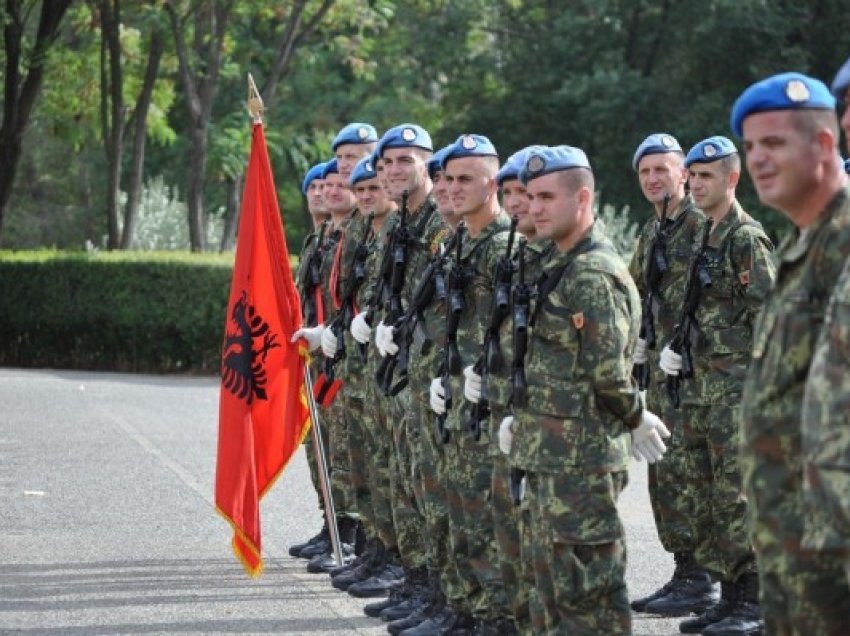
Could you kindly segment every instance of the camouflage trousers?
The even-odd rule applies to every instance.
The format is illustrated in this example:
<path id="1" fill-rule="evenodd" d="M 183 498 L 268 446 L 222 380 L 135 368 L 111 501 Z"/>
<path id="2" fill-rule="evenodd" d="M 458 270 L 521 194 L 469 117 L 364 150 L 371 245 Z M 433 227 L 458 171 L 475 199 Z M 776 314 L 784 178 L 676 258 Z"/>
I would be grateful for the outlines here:
<path id="1" fill-rule="evenodd" d="M 358 518 L 354 490 L 352 486 L 349 453 L 348 421 L 343 400 L 338 395 L 336 400 L 327 408 L 319 409 L 320 424 L 327 429 L 328 443 L 328 469 L 330 477 L 331 493 L 333 498 L 335 511 L 338 517 Z"/>
<path id="2" fill-rule="evenodd" d="M 568 634 L 572 636 L 631 635 L 631 613 L 625 581 L 626 549 L 623 530 L 616 508 L 616 500 L 628 481 L 626 471 L 616 473 L 584 474 L 570 472 L 557 474 L 527 473 L 526 497 L 530 516 L 532 558 L 537 592 L 531 599 L 532 616 L 541 612 L 545 615 L 545 633 L 553 635 Z"/>
<path id="3" fill-rule="evenodd" d="M 391 480 L 393 516 L 397 541 L 403 564 L 409 568 L 416 568 L 427 565 L 427 555 L 423 533 L 424 518 L 417 505 L 414 488 L 413 459 L 412 444 L 416 444 L 416 439 L 410 437 L 408 429 L 408 416 L 411 410 L 411 395 L 409 389 L 405 389 L 396 396 L 389 398 L 389 424 L 392 432 L 393 452 L 390 459 L 391 465 Z"/>
<path id="4" fill-rule="evenodd" d="M 688 476 L 689 465 L 688 452 L 685 442 L 685 411 L 673 409 L 664 391 L 664 385 L 655 383 L 647 398 L 648 408 L 662 419 L 671 433 L 671 438 L 665 441 L 667 451 L 661 460 L 648 466 L 648 488 L 651 505 L 660 542 L 667 552 L 684 552 L 693 553 L 696 549 L 696 540 L 693 534 L 693 525 L 696 507 L 696 494 L 692 489 L 682 488 L 682 484 L 689 483 Z"/>
<path id="5" fill-rule="evenodd" d="M 446 446 L 446 458 L 445 485 L 448 496 L 449 527 L 452 547 L 458 561 L 458 570 L 467 590 L 467 604 L 472 614 L 478 618 L 489 619 L 511 617 L 511 612 L 501 579 L 491 508 L 491 496 L 492 462 L 488 452 L 490 441 L 487 431 L 483 431 L 480 439 L 476 441 L 465 431 L 453 430 L 450 442 Z"/>
<path id="6" fill-rule="evenodd" d="M 373 499 L 372 495 L 373 487 L 369 473 L 366 443 L 364 398 L 353 390 L 342 394 L 345 417 L 347 425 L 348 457 L 350 484 L 355 508 L 366 533 L 369 537 L 377 535 L 377 522 L 375 516 Z"/>
<path id="7" fill-rule="evenodd" d="M 493 521 L 500 575 L 516 627 L 520 634 L 533 634 L 529 608 L 529 596 L 534 586 L 534 573 L 531 563 L 529 542 L 524 555 L 521 534 L 521 517 L 528 512 L 526 508 L 522 508 L 514 502 L 510 489 L 511 475 L 511 467 L 506 456 L 499 452 L 495 453 L 491 452 L 492 467 L 491 486 Z"/>
<path id="8" fill-rule="evenodd" d="M 687 490 L 694 493 L 695 510 L 692 524 L 696 545 L 697 562 L 722 581 L 735 581 L 743 573 L 756 571 L 755 558 L 747 533 L 747 504 L 743 495 L 738 452 L 740 435 L 738 431 L 737 408 L 729 405 L 684 405 L 687 422 L 684 428 L 684 445 L 686 450 L 687 482 L 682 482 Z"/>

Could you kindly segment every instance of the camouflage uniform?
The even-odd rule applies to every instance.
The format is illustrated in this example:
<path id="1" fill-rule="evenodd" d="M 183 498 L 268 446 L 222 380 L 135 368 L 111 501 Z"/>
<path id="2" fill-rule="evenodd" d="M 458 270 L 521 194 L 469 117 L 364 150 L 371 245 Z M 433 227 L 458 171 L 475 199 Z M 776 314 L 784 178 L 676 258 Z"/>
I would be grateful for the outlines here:
<path id="1" fill-rule="evenodd" d="M 666 440 L 667 452 L 661 460 L 647 467 L 650 498 L 659 538 L 666 551 L 673 553 L 693 553 L 697 547 L 692 526 L 696 508 L 695 492 L 681 487 L 687 481 L 688 463 L 684 437 L 684 419 L 681 411 L 672 408 L 664 390 L 666 376 L 658 364 L 658 357 L 664 344 L 671 340 L 675 324 L 682 306 L 689 268 L 704 217 L 689 197 L 683 201 L 680 214 L 664 220 L 668 235 L 667 254 L 669 269 L 660 282 L 660 297 L 653 307 L 653 315 L 657 337 L 656 351 L 648 351 L 651 380 L 647 392 L 647 407 L 660 416 L 671 432 L 671 438 Z M 658 226 L 655 216 L 642 228 L 629 270 L 642 297 L 646 295 L 645 281 L 648 253 Z"/>
<path id="2" fill-rule="evenodd" d="M 513 321 L 509 319 L 502 324 L 500 339 L 504 363 L 502 372 L 490 374 L 487 380 L 487 397 L 491 411 L 490 428 L 493 433 L 489 453 L 492 462 L 491 489 L 492 512 L 500 575 L 510 604 L 515 625 L 520 634 L 525 635 L 545 630 L 545 622 L 532 626 L 529 609 L 529 598 L 535 587 L 534 573 L 531 563 L 530 529 L 527 505 L 521 508 L 514 503 L 510 490 L 510 464 L 507 457 L 500 451 L 496 433 L 503 418 L 510 414 L 512 387 L 509 376 L 513 354 L 512 338 L 513 334 Z M 543 264 L 549 257 L 554 247 L 551 242 L 531 242 L 526 247 L 524 282 L 530 285 L 541 273 Z M 529 540 L 524 548 L 521 536 L 523 525 Z"/>
<path id="3" fill-rule="evenodd" d="M 447 413 L 446 426 L 451 432 L 451 438 L 445 446 L 445 474 L 451 543 L 467 593 L 467 605 L 476 618 L 487 620 L 510 617 L 511 613 L 501 580 L 490 506 L 490 490 L 492 474 L 492 463 L 489 451 L 491 432 L 484 425 L 479 440 L 473 438 L 467 425 L 473 405 L 463 398 L 463 376 L 451 377 L 454 408 Z M 510 222 L 505 214 L 501 214 L 474 238 L 464 237 L 461 255 L 462 265 L 471 275 L 464 294 L 465 306 L 458 323 L 457 341 L 463 367 L 474 363 L 479 355 L 491 309 L 495 267 L 505 253 Z M 451 268 L 458 268 L 458 263 L 452 261 Z"/>
<path id="4" fill-rule="evenodd" d="M 631 634 L 631 617 L 625 580 L 625 534 L 616 509 L 616 498 L 626 485 L 630 443 L 629 426 L 638 426 L 642 410 L 637 388 L 631 377 L 631 362 L 639 327 L 640 299 L 631 277 L 598 221 L 571 250 L 554 255 L 545 265 L 532 320 L 526 366 L 528 385 L 527 408 L 516 409 L 510 463 L 526 472 L 536 598 L 544 612 L 547 634 L 608 635 Z"/>
<path id="5" fill-rule="evenodd" d="M 777 281 L 756 324 L 752 361 L 745 380 L 741 413 L 741 467 L 744 490 L 749 502 L 751 539 L 757 555 L 766 632 L 771 634 L 828 635 L 847 634 L 850 600 L 842 562 L 833 555 L 805 550 L 801 544 L 804 530 L 803 442 L 801 428 L 802 404 L 806 378 L 829 298 L 850 249 L 850 201 L 847 189 L 842 189 L 804 233 L 795 232 L 777 249 Z M 826 513 L 816 511 L 818 524 Z"/>
<path id="6" fill-rule="evenodd" d="M 804 464 L 803 490 L 804 494 L 804 529 L 802 547 L 844 560 L 845 568 L 850 578 L 850 433 L 847 420 L 850 415 L 850 374 L 847 370 L 850 366 L 850 259 L 848 259 L 829 302 L 808 375 L 803 406 L 802 437 Z"/>
<path id="7" fill-rule="evenodd" d="M 772 246 L 763 231 L 736 202 L 711 232 L 705 254 L 705 263 L 712 280 L 711 287 L 704 289 L 695 315 L 699 330 L 693 351 L 694 377 L 682 383 L 680 393 L 685 416 L 684 441 L 687 483 L 685 487 L 696 494 L 693 524 L 696 541 L 696 558 L 699 563 L 722 581 L 736 581 L 742 573 L 755 571 L 755 558 L 746 533 L 746 502 L 741 496 L 741 482 L 738 458 L 739 438 L 737 417 L 744 377 L 749 363 L 754 322 L 775 277 L 775 268 L 771 259 Z"/>

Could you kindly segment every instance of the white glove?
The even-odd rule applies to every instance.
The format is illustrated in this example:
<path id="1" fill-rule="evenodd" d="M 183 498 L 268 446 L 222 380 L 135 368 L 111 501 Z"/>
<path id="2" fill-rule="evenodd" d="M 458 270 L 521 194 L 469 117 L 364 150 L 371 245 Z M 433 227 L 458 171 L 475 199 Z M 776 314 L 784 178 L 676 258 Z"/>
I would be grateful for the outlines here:
<path id="1" fill-rule="evenodd" d="M 659 417 L 644 408 L 639 426 L 631 431 L 632 441 L 632 455 L 639 460 L 645 459 L 650 465 L 662 458 L 666 450 L 666 446 L 661 438 L 670 438 L 670 433 Z"/>
<path id="2" fill-rule="evenodd" d="M 399 348 L 393 339 L 394 327 L 390 326 L 384 325 L 382 346 L 386 355 L 394 355 L 398 352 Z"/>
<path id="3" fill-rule="evenodd" d="M 338 343 L 337 338 L 334 334 L 332 329 L 325 329 L 321 336 L 321 347 L 324 355 L 328 358 L 334 358 L 336 355 L 338 347 Z"/>
<path id="4" fill-rule="evenodd" d="M 372 329 L 367 322 L 365 313 L 360 311 L 352 320 L 350 328 L 351 334 L 358 343 L 367 344 L 371 337 L 371 333 Z"/>
<path id="5" fill-rule="evenodd" d="M 677 376 L 682 368 L 682 356 L 673 352 L 667 344 L 661 352 L 659 366 L 668 375 Z"/>
<path id="6" fill-rule="evenodd" d="M 638 365 L 642 364 L 646 364 L 648 360 L 647 355 L 647 344 L 646 340 L 642 338 L 638 338 L 634 353 L 633 363 Z"/>
<path id="7" fill-rule="evenodd" d="M 514 416 L 506 416 L 502 421 L 499 428 L 498 435 L 499 448 L 504 455 L 509 455 L 511 450 L 513 436 L 512 425 L 514 420 Z"/>
<path id="8" fill-rule="evenodd" d="M 298 339 L 302 339 L 306 341 L 309 351 L 315 351 L 321 344 L 322 335 L 325 329 L 325 325 L 321 324 L 315 327 L 298 329 L 291 338 L 290 342 L 295 343 Z"/>
<path id="9" fill-rule="evenodd" d="M 375 344 L 381 357 L 385 357 L 387 353 L 383 347 L 384 339 L 384 331 L 386 328 L 382 320 L 377 326 L 375 332 Z"/>
<path id="10" fill-rule="evenodd" d="M 430 397 L 429 401 L 431 409 L 440 416 L 446 412 L 445 393 L 441 378 L 434 378 L 431 383 L 430 388 Z"/>
<path id="11" fill-rule="evenodd" d="M 465 377 L 464 390 L 464 395 L 468 401 L 477 404 L 481 397 L 482 378 L 474 370 L 473 366 L 467 366 L 463 372 Z"/>

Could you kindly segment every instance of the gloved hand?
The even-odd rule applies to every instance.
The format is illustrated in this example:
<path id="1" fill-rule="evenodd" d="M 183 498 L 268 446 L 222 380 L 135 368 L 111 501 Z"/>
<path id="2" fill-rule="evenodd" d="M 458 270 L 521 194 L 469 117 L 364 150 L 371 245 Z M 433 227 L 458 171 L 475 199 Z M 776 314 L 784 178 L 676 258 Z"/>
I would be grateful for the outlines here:
<path id="1" fill-rule="evenodd" d="M 466 399 L 473 403 L 478 403 L 481 397 L 482 378 L 474 370 L 473 366 L 470 365 L 465 368 L 463 372 L 465 377 L 464 388 L 464 395 Z"/>
<path id="2" fill-rule="evenodd" d="M 430 392 L 429 403 L 431 408 L 436 414 L 441 415 L 446 412 L 445 393 L 441 378 L 434 378 L 431 383 L 430 388 Z"/>
<path id="3" fill-rule="evenodd" d="M 644 408 L 639 426 L 631 431 L 632 441 L 632 454 L 639 461 L 644 459 L 651 464 L 662 458 L 666 450 L 666 446 L 661 438 L 670 438 L 670 433 L 659 417 Z"/>
<path id="4" fill-rule="evenodd" d="M 668 343 L 661 352 L 659 366 L 667 375 L 678 376 L 680 371 L 682 368 L 682 356 L 673 352 Z"/>
<path id="5" fill-rule="evenodd" d="M 366 319 L 365 312 L 359 312 L 352 320 L 350 328 L 351 334 L 358 343 L 367 344 L 371 337 L 371 333 L 372 329 Z"/>
<path id="6" fill-rule="evenodd" d="M 398 345 L 394 341 L 393 336 L 394 330 L 393 326 L 384 325 L 382 346 L 386 355 L 395 355 L 399 349 Z"/>
<path id="7" fill-rule="evenodd" d="M 642 338 L 638 338 L 637 343 L 635 349 L 633 361 L 634 364 L 646 364 L 648 360 L 647 355 L 647 344 L 646 340 Z"/>
<path id="8" fill-rule="evenodd" d="M 376 328 L 375 333 L 375 344 L 381 357 L 385 357 L 387 353 L 383 347 L 384 341 L 384 331 L 386 328 L 382 320 Z"/>
<path id="9" fill-rule="evenodd" d="M 321 344 L 322 335 L 325 329 L 324 325 L 320 324 L 315 327 L 298 329 L 291 338 L 291 343 L 295 343 L 298 339 L 302 339 L 306 341 L 309 351 L 315 351 Z"/>
<path id="10" fill-rule="evenodd" d="M 498 435 L 499 448 L 504 455 L 509 455 L 511 450 L 513 434 L 512 427 L 514 420 L 514 416 L 506 416 L 502 421 L 499 428 Z"/>
<path id="11" fill-rule="evenodd" d="M 336 355 L 338 347 L 338 341 L 332 329 L 325 329 L 321 336 L 321 347 L 324 355 L 328 358 L 334 358 Z"/>

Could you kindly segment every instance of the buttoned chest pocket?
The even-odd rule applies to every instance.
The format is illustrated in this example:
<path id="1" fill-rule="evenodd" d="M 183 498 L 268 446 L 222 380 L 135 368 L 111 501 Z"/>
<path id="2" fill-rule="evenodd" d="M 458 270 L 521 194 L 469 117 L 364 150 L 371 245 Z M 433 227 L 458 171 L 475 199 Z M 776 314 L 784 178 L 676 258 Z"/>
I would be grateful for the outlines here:
<path id="1" fill-rule="evenodd" d="M 671 294 L 677 298 L 683 292 L 686 278 L 690 268 L 690 261 L 692 257 L 692 251 L 683 245 L 679 247 L 668 248 L 666 253 L 669 270 L 661 277 L 659 286 L 665 301 Z"/>
<path id="2" fill-rule="evenodd" d="M 741 309 L 740 304 L 732 301 L 738 293 L 738 283 L 728 261 L 724 259 L 722 254 L 714 250 L 710 250 L 703 256 L 703 265 L 711 281 L 711 285 L 702 291 L 703 299 L 700 305 L 699 317 L 701 326 L 705 328 L 723 329 L 732 326 Z"/>
<path id="3" fill-rule="evenodd" d="M 581 349 L 580 332 L 574 328 L 571 321 L 574 313 L 565 306 L 553 304 L 547 301 L 539 310 L 530 338 L 527 368 L 529 391 L 529 406 L 536 412 L 558 417 L 572 417 L 576 412 L 576 405 L 583 396 L 573 395 L 574 391 L 569 387 L 575 387 L 576 369 Z M 543 397 L 545 404 L 532 405 L 532 397 L 535 393 Z"/>

